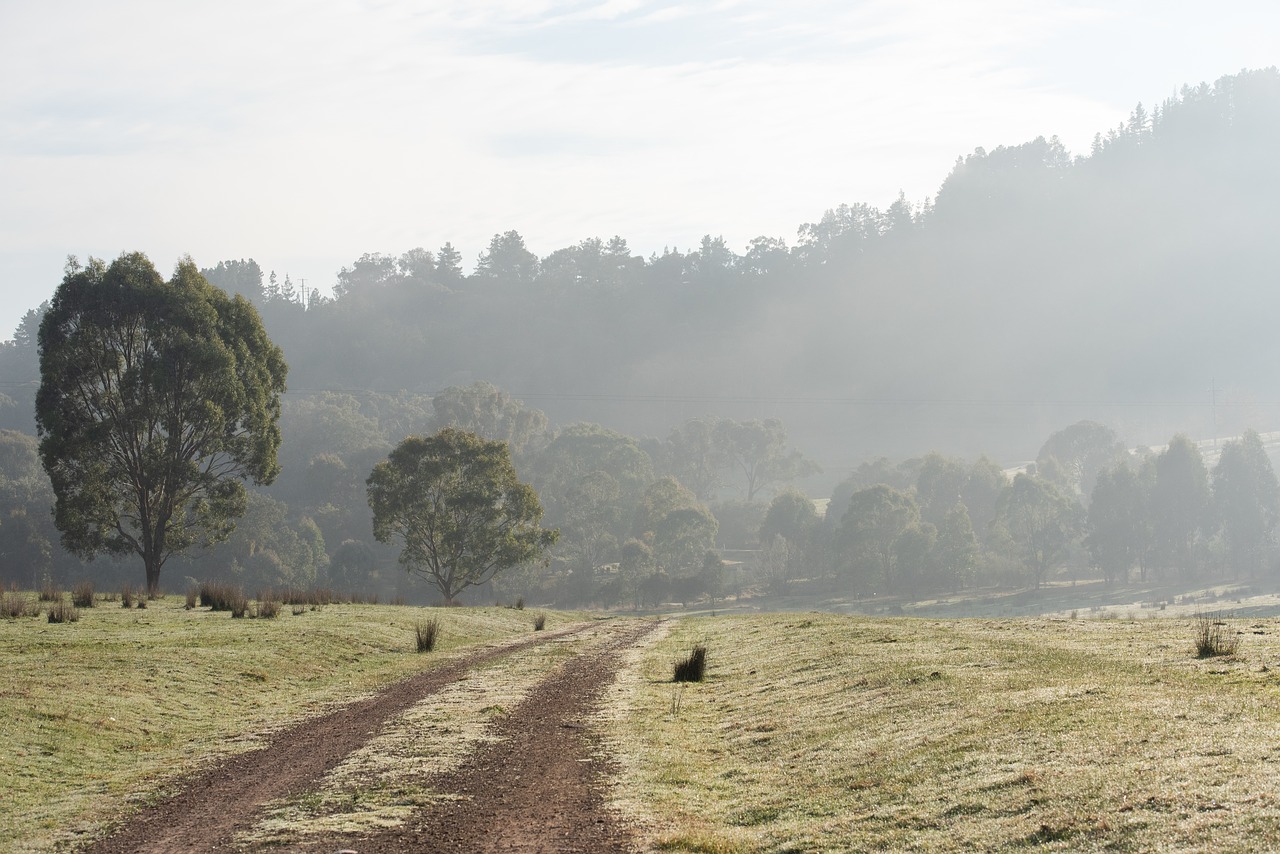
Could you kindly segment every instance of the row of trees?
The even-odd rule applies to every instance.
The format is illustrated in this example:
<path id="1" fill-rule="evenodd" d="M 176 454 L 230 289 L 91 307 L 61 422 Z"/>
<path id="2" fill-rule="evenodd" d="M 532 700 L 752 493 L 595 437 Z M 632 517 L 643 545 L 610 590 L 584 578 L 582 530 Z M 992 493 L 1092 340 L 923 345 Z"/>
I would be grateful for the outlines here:
<path id="1" fill-rule="evenodd" d="M 1196 445 L 1180 435 L 1157 453 L 1144 448 L 1130 453 L 1112 430 L 1094 422 L 1082 422 L 1055 433 L 1043 446 L 1038 462 L 1010 477 L 985 458 L 971 465 L 935 454 L 895 465 L 883 460 L 864 465 L 837 488 L 823 519 L 800 494 L 784 493 L 773 500 L 761 530 L 761 571 L 778 592 L 798 578 L 856 595 L 894 595 L 913 597 L 951 593 L 971 585 L 1024 585 L 1035 588 L 1053 576 L 1100 577 L 1108 584 L 1136 581 L 1182 585 L 1275 577 L 1280 561 L 1276 535 L 1280 514 L 1280 487 L 1260 435 L 1252 431 L 1224 444 L 1211 472 Z"/>
<path id="2" fill-rule="evenodd" d="M 674 428 L 664 440 L 643 441 L 588 423 L 551 431 L 546 418 L 488 383 L 454 388 L 430 398 L 322 395 L 300 401 L 289 452 L 299 466 L 276 495 L 246 490 L 245 480 L 267 488 L 278 475 L 285 365 L 248 302 L 209 285 L 187 260 L 164 282 L 144 256 L 134 254 L 84 267 L 73 261 L 39 328 L 43 380 L 37 400 L 44 482 L 35 469 L 32 443 L 16 432 L 3 434 L 0 495 L 9 507 L 0 546 L 40 565 L 51 561 L 50 539 L 29 511 L 51 495 L 62 544 L 77 557 L 132 554 L 143 558 L 149 590 L 156 590 L 164 562 L 196 545 L 227 544 L 223 551 L 185 559 L 224 562 L 262 584 L 307 585 L 321 579 L 367 587 L 380 563 L 373 542 L 401 544 L 400 563 L 428 575 L 447 600 L 518 565 L 526 569 L 509 583 L 565 601 L 618 603 L 719 593 L 723 577 L 718 545 L 757 546 L 756 569 L 776 593 L 801 576 L 854 593 L 915 596 L 1016 577 L 1037 588 L 1051 573 L 1084 551 L 1109 582 L 1151 572 L 1183 583 L 1216 574 L 1255 578 L 1274 566 L 1280 488 L 1258 433 L 1225 444 L 1211 478 L 1196 447 L 1180 435 L 1159 453 L 1131 454 L 1110 427 L 1083 421 L 1050 436 L 1033 467 L 1010 478 L 985 457 L 972 465 L 936 454 L 894 466 L 884 459 L 865 464 L 836 488 L 824 519 L 804 495 L 785 490 L 765 509 L 757 498 L 817 468 L 792 448 L 781 422 L 696 418 Z M 531 565 L 559 540 L 547 574 Z M 524 467 L 537 490 L 522 483 L 511 459 Z M 538 529 L 544 506 L 558 530 Z M 736 479 L 739 499 L 725 496 Z"/>

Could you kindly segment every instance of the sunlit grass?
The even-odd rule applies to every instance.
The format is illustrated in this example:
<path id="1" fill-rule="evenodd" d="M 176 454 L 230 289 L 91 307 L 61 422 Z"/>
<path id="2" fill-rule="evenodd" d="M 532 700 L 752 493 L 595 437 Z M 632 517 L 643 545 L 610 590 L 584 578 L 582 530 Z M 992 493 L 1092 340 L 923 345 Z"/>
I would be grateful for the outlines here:
<path id="1" fill-rule="evenodd" d="M 625 769 L 615 795 L 619 807 L 651 828 L 651 844 L 668 851 L 988 850 L 1022 846 L 1064 850 L 1182 850 L 1215 846 L 1224 850 L 1269 850 L 1280 829 L 1280 678 L 1264 665 L 1280 662 L 1280 623 L 1236 621 L 1232 630 L 1244 633 L 1235 659 L 1198 660 L 1192 620 L 983 620 L 967 621 L 883 620 L 825 615 L 776 614 L 674 621 L 669 634 L 637 658 L 634 673 L 625 674 L 610 699 L 610 727 Z M 679 687 L 671 685 L 671 662 L 697 640 L 708 645 L 706 682 Z"/>
<path id="2" fill-rule="evenodd" d="M 56 843 L 84 837 L 128 807 L 163 793 L 166 782 L 208 763 L 213 758 L 263 745 L 267 733 L 361 696 L 396 679 L 436 665 L 475 645 L 531 633 L 525 614 L 511 609 L 432 609 L 340 604 L 272 620 L 232 620 L 226 613 L 184 609 L 182 596 L 152 602 L 146 610 L 99 608 L 84 611 L 78 623 L 49 624 L 42 616 L 0 620 L 0 753 L 4 783 L 0 806 L 0 836 L 9 851 L 49 850 Z M 416 653 L 415 622 L 429 615 L 440 620 L 436 651 L 426 656 Z M 552 613 L 551 622 L 563 624 L 570 616 Z"/>

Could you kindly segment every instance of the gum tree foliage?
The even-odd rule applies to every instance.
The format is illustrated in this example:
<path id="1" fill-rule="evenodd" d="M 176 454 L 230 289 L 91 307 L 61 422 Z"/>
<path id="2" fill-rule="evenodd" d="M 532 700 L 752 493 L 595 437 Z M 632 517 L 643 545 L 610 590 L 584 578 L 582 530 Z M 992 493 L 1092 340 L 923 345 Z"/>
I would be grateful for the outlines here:
<path id="1" fill-rule="evenodd" d="M 1102 571 L 1104 580 L 1108 584 L 1118 580 L 1123 583 L 1134 566 L 1143 566 L 1151 545 L 1152 533 L 1149 486 L 1135 471 L 1123 463 L 1110 469 L 1105 469 L 1096 476 L 1087 517 L 1087 535 L 1085 540 L 1093 565 Z"/>
<path id="2" fill-rule="evenodd" d="M 282 351 L 271 343 L 252 304 L 209 285 L 189 258 L 181 261 L 167 283 L 142 253 L 128 253 L 108 265 L 94 258 L 83 268 L 72 258 L 39 331 L 41 385 L 36 399 L 41 458 L 55 493 L 55 521 L 68 550 L 82 557 L 135 553 L 143 559 L 149 592 L 158 591 L 161 570 L 170 555 L 226 539 L 246 505 L 245 480 L 269 484 L 278 472 L 280 396 L 285 388 L 286 367 Z"/>
<path id="3" fill-rule="evenodd" d="M 785 427 L 779 419 L 751 420 L 739 422 L 726 419 L 716 423 L 715 438 L 729 467 L 740 475 L 743 482 L 745 499 L 751 503 L 762 490 L 806 477 L 819 471 L 819 467 L 796 450 L 788 447 Z"/>
<path id="4" fill-rule="evenodd" d="M 548 419 L 542 411 L 528 407 L 491 383 L 477 382 L 465 387 L 451 387 L 443 390 L 431 400 L 437 428 L 454 427 L 476 433 L 487 438 L 505 440 L 516 459 L 545 440 L 548 429 Z"/>
<path id="5" fill-rule="evenodd" d="M 996 522 L 1008 535 L 1030 575 L 1034 588 L 1038 590 L 1048 571 L 1063 560 L 1083 524 L 1082 508 L 1047 481 L 1020 472 L 1001 495 L 996 507 Z"/>
<path id="6" fill-rule="evenodd" d="M 1234 577 L 1255 577 L 1264 570 L 1271 551 L 1280 508 L 1280 486 L 1259 434 L 1250 429 L 1237 441 L 1224 444 L 1220 458 L 1212 473 L 1212 489 L 1226 544 L 1228 562 Z"/>
<path id="7" fill-rule="evenodd" d="M 920 525 L 919 509 L 911 496 L 882 483 L 853 493 L 850 498 L 840 523 L 840 542 L 855 589 L 859 591 L 886 589 L 896 584 L 899 553 L 899 539 Z"/>
<path id="8" fill-rule="evenodd" d="M 1059 477 L 1056 485 L 1068 493 L 1086 499 L 1092 494 L 1098 473 L 1124 459 L 1126 447 L 1117 434 L 1108 426 L 1092 421 L 1084 420 L 1057 431 L 1048 438 L 1037 455 L 1037 466 L 1043 471 L 1053 470 L 1055 461 Z"/>
<path id="9" fill-rule="evenodd" d="M 1151 504 L 1156 556 L 1165 569 L 1173 571 L 1183 580 L 1191 578 L 1199 564 L 1197 546 L 1213 527 L 1212 500 L 1207 471 L 1198 448 L 1183 434 L 1174 436 L 1168 446 L 1155 460 L 1155 481 Z"/>
<path id="10" fill-rule="evenodd" d="M 376 465 L 367 481 L 368 502 L 372 510 L 374 538 L 383 543 L 402 542 L 400 564 L 434 584 L 450 605 L 463 589 L 484 583 L 505 569 L 536 560 L 557 541 L 558 531 L 540 528 L 542 508 L 535 490 L 518 479 L 505 442 L 488 440 L 461 430 L 447 427 L 431 437 L 409 436 L 393 449 L 386 460 Z"/>

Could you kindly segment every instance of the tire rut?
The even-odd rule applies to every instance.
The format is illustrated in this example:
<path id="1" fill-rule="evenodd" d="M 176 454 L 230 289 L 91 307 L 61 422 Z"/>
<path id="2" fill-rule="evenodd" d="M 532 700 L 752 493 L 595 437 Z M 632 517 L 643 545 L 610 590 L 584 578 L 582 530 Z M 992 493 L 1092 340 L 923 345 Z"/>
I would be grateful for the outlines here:
<path id="1" fill-rule="evenodd" d="M 555 852 L 561 854 L 628 854 L 638 849 L 634 833 L 620 823 L 603 798 L 608 777 L 616 771 L 615 763 L 605 755 L 590 718 L 619 670 L 622 653 L 658 628 L 656 623 L 610 626 L 611 637 L 574 657 L 537 684 L 509 714 L 493 724 L 490 733 L 496 739 L 477 750 L 460 768 L 425 780 L 431 789 L 447 797 L 415 815 L 401 827 L 374 834 L 344 835 L 315 840 L 292 850 L 319 851 L 349 850 L 365 854 L 388 852 Z"/>
<path id="2" fill-rule="evenodd" d="M 179 792 L 124 818 L 123 827 L 83 849 L 88 854 L 161 854 L 227 850 L 235 833 L 252 825 L 263 803 L 301 793 L 375 735 L 385 722 L 468 673 L 472 668 L 529 647 L 578 634 L 592 627 L 589 623 L 532 636 L 527 639 L 478 651 L 395 683 L 375 695 L 319 717 L 307 720 L 273 735 L 266 746 L 225 759 L 211 769 L 178 782 Z"/>

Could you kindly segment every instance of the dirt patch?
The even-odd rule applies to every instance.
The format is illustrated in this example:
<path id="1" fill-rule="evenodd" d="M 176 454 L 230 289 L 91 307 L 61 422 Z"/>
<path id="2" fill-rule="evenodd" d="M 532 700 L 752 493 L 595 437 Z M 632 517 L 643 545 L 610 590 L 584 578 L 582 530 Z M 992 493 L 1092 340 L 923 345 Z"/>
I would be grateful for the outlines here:
<path id="1" fill-rule="evenodd" d="M 428 781 L 432 789 L 449 797 L 409 820 L 406 826 L 374 835 L 344 836 L 308 847 L 312 850 L 349 849 L 363 853 L 419 851 L 603 853 L 633 851 L 637 848 L 633 835 L 607 806 L 603 794 L 605 779 L 617 769 L 605 753 L 589 718 L 620 667 L 623 653 L 656 627 L 652 624 L 614 626 L 605 641 L 575 657 L 532 690 L 511 713 L 493 724 L 494 742 L 487 744 L 459 769 Z"/>
<path id="2" fill-rule="evenodd" d="M 132 854 L 226 850 L 234 833 L 254 823 L 260 804 L 300 793 L 374 735 L 384 722 L 464 675 L 472 667 L 526 647 L 581 632 L 587 627 L 580 626 L 536 635 L 512 644 L 488 648 L 402 681 L 372 697 L 276 734 L 264 748 L 237 755 L 181 784 L 181 792 L 128 817 L 124 828 L 85 849 L 93 854 Z"/>

